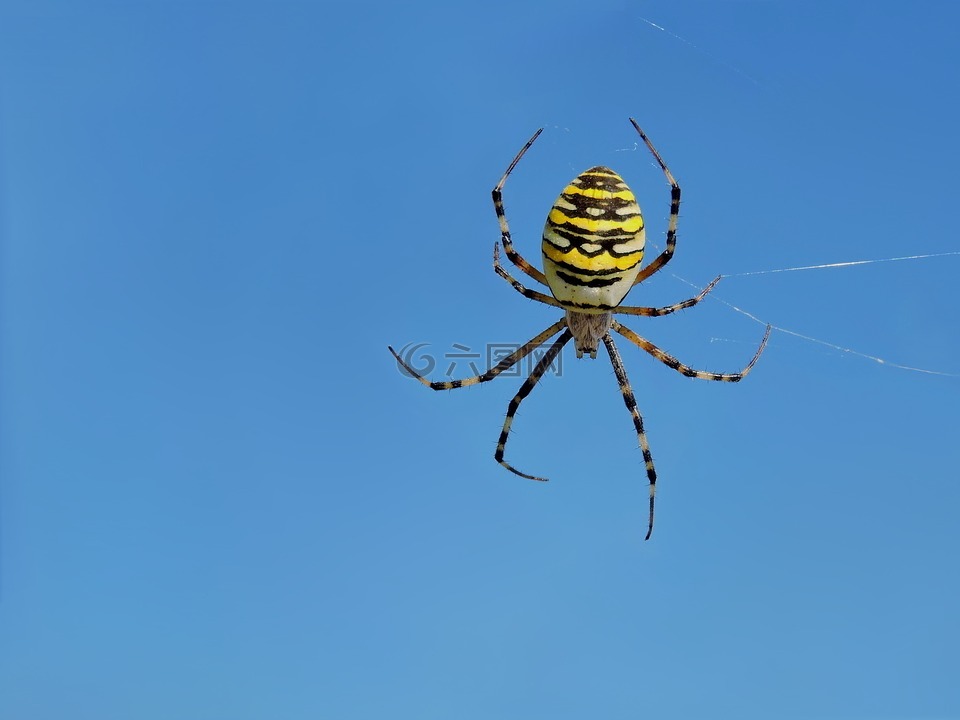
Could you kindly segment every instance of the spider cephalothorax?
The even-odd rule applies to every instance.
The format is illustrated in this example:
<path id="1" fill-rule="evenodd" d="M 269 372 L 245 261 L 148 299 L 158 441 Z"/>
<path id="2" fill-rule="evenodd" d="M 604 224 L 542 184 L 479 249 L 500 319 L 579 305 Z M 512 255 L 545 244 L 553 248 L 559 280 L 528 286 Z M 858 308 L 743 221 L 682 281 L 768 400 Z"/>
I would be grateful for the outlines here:
<path id="1" fill-rule="evenodd" d="M 716 373 L 692 369 L 616 321 L 614 314 L 659 317 L 698 304 L 721 278 L 716 278 L 695 297 L 664 307 L 621 306 L 630 289 L 661 269 L 674 255 L 681 191 L 678 183 L 635 119 L 629 119 L 659 165 L 671 187 L 671 202 L 665 249 L 651 263 L 641 269 L 645 240 L 644 220 L 635 196 L 619 174 L 599 165 L 580 174 L 566 186 L 548 213 L 542 240 L 544 273 L 529 264 L 514 248 L 502 200 L 502 188 L 514 168 L 543 130 L 538 130 L 515 157 L 491 193 L 501 229 L 501 241 L 494 246 L 494 270 L 525 297 L 565 310 L 565 316 L 481 375 L 461 380 L 432 382 L 415 371 L 390 348 L 398 363 L 423 384 L 435 390 L 452 389 L 490 381 L 557 335 L 509 404 L 495 453 L 496 461 L 521 477 L 542 481 L 546 479 L 518 471 L 504 460 L 505 447 L 516 410 L 572 337 L 578 358 L 586 353 L 595 358 L 601 341 L 607 350 L 626 406 L 632 417 L 649 481 L 649 513 L 646 540 L 652 535 L 657 475 L 636 401 L 610 330 L 617 333 L 664 364 L 686 376 L 715 381 L 738 382 L 749 373 L 761 355 L 771 332 L 769 325 L 752 360 L 738 373 Z M 551 291 L 551 296 L 524 286 L 501 265 L 499 251 L 501 244 L 509 260 L 525 274 Z"/>

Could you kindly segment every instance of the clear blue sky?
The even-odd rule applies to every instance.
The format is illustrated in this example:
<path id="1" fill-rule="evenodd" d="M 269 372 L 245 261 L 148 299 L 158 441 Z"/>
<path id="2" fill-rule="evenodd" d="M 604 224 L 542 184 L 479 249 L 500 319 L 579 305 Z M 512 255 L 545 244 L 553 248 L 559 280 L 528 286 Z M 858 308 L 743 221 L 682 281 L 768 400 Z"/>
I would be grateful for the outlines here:
<path id="1" fill-rule="evenodd" d="M 678 253 L 666 271 L 630 295 L 635 304 L 670 304 L 719 274 L 959 250 L 955 197 L 960 156 L 960 5 L 948 2 L 474 2 L 4 2 L 0 4 L 0 717 L 21 720 L 197 719 L 960 718 L 958 378 L 905 371 L 776 331 L 753 375 L 735 387 L 686 379 L 621 342 L 661 477 L 656 533 L 644 544 L 646 485 L 639 449 L 608 362 L 565 358 L 563 377 L 547 377 L 520 410 L 508 458 L 553 480 L 544 486 L 509 475 L 491 457 L 515 378 L 450 393 L 432 393 L 398 373 L 385 345 L 425 342 L 433 353 L 527 339 L 557 319 L 555 310 L 524 300 L 491 272 L 490 253 L 498 232 L 488 193 L 513 154 L 538 126 L 547 128 L 507 186 L 506 202 L 519 248 L 537 262 L 544 214 L 564 183 L 590 165 L 611 165 L 628 179 L 646 212 L 652 245 L 662 246 L 669 189 L 626 120 L 637 116 L 685 189 Z M 960 374 L 956 257 L 726 279 L 715 294 L 778 327 L 903 364 Z M 763 327 L 716 301 L 671 317 L 627 324 L 696 367 L 732 371 L 747 362 Z"/>

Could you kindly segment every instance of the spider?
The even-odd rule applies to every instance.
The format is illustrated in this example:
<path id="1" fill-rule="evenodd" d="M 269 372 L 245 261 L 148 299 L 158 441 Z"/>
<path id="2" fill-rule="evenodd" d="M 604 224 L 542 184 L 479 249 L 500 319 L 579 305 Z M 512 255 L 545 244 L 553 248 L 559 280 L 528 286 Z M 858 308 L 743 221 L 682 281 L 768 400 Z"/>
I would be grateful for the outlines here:
<path id="1" fill-rule="evenodd" d="M 455 389 L 490 381 L 559 334 L 541 358 L 509 404 L 495 452 L 496 461 L 511 472 L 531 480 L 546 482 L 545 478 L 521 472 L 504 460 L 505 447 L 516 411 L 564 347 L 573 338 L 577 357 L 595 357 L 601 341 L 610 359 L 626 407 L 631 414 L 649 482 L 649 513 L 646 541 L 653 531 L 657 475 L 641 415 L 611 331 L 615 332 L 666 365 L 687 377 L 724 382 L 739 382 L 750 372 L 765 348 L 771 331 L 769 324 L 754 356 L 739 373 L 717 373 L 692 369 L 620 323 L 613 315 L 660 317 L 697 305 L 723 277 L 719 275 L 694 297 L 666 307 L 621 306 L 629 290 L 662 269 L 674 255 L 681 194 L 681 188 L 660 155 L 634 118 L 629 119 L 663 172 L 672 190 L 665 248 L 648 266 L 641 268 L 645 241 L 644 221 L 635 196 L 619 174 L 601 165 L 584 171 L 567 185 L 549 211 L 542 237 L 543 272 L 532 266 L 514 248 L 501 194 L 510 174 L 544 129 L 539 128 L 517 154 L 493 190 L 492 197 L 501 231 L 501 242 L 495 243 L 493 256 L 494 270 L 525 297 L 563 310 L 565 316 L 480 375 L 458 380 L 430 381 L 410 367 L 392 347 L 388 348 L 405 371 L 433 390 Z M 500 264 L 500 244 L 509 260 L 525 274 L 551 291 L 551 296 L 524 286 Z"/>

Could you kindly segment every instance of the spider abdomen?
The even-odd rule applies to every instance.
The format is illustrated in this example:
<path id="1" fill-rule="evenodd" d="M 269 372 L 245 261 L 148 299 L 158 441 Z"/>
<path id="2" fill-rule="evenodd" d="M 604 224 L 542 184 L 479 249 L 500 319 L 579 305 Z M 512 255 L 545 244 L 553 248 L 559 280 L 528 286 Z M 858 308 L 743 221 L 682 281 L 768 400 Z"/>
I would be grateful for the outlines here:
<path id="1" fill-rule="evenodd" d="M 565 188 L 549 212 L 543 233 L 542 249 L 545 275 L 554 297 L 568 309 L 582 313 L 607 313 L 620 304 L 632 286 L 640 270 L 645 241 L 644 221 L 634 194 L 619 175 L 606 167 L 598 166 L 581 173 Z"/>

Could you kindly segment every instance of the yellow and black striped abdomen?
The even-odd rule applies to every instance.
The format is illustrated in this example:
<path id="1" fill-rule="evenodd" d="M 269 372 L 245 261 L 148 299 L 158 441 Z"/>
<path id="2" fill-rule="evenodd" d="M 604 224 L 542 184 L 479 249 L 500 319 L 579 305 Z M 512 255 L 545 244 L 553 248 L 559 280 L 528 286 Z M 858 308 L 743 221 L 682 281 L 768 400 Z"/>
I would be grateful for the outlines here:
<path id="1" fill-rule="evenodd" d="M 639 273 L 645 242 L 644 220 L 634 194 L 619 175 L 605 167 L 594 167 L 577 176 L 563 191 L 551 209 L 543 231 L 542 248 L 545 274 L 554 297 L 570 310 L 583 313 L 606 313 L 621 303 Z"/>

